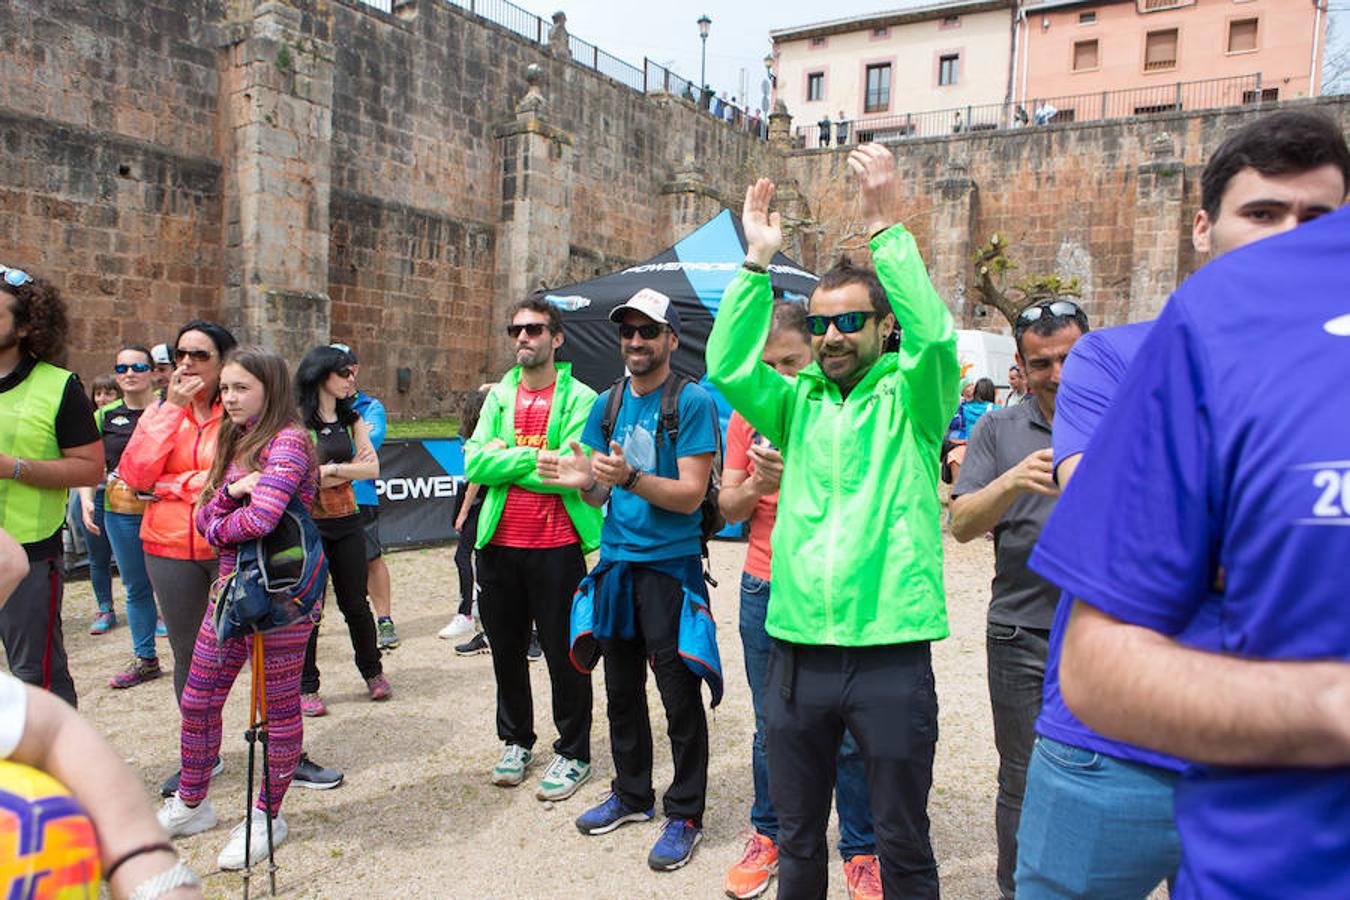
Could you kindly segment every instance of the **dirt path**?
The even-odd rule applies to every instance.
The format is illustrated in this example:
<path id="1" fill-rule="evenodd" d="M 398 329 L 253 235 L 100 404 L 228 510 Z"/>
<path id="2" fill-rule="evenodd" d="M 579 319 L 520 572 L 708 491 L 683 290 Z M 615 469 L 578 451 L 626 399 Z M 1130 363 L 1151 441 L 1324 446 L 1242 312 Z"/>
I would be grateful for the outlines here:
<path id="1" fill-rule="evenodd" d="M 435 634 L 448 621 L 457 592 L 451 547 L 390 555 L 395 616 L 403 646 L 384 659 L 396 695 L 389 703 L 371 704 L 353 664 L 340 614 L 329 617 L 319 642 L 328 717 L 306 721 L 306 749 L 317 761 L 344 769 L 348 783 L 331 792 L 292 789 L 284 806 L 292 836 L 279 850 L 281 896 L 336 898 L 718 898 L 726 869 L 739 857 L 751 799 L 749 745 L 754 727 L 737 634 L 737 586 L 744 545 L 717 542 L 712 559 L 720 582 L 713 603 L 727 684 L 725 701 L 710 717 L 711 759 L 705 839 L 690 865 L 674 873 L 653 874 L 645 863 L 657 826 L 631 826 L 606 836 L 585 839 L 574 830 L 572 819 L 605 792 L 611 774 L 602 686 L 597 673 L 594 732 L 595 778 L 575 797 L 556 806 L 537 802 L 528 784 L 512 791 L 491 786 L 487 776 L 501 748 L 494 735 L 494 680 L 489 657 L 459 658 Z M 946 570 L 952 637 L 935 646 L 941 734 L 929 810 L 945 897 L 992 897 L 995 859 L 993 821 L 996 763 L 985 681 L 983 624 L 993 550 L 982 540 L 963 547 L 948 539 Z M 145 777 L 148 792 L 177 767 L 177 717 L 169 678 L 124 692 L 102 686 L 130 654 L 119 585 L 118 627 L 105 637 L 86 635 L 94 606 L 87 582 L 68 587 L 65 619 L 68 645 L 83 711 Z M 190 862 L 206 879 L 208 897 L 238 897 L 240 876 L 216 871 L 215 857 L 244 810 L 247 671 L 226 708 L 225 772 L 213 783 L 211 797 L 223 826 L 181 842 Z M 532 668 L 541 764 L 531 769 L 532 781 L 542 772 L 554 734 L 548 715 L 546 673 L 542 663 Z M 659 700 L 651 688 L 658 792 L 669 779 L 670 764 Z M 846 897 L 838 856 L 832 853 L 830 897 Z M 254 896 L 263 896 L 265 881 L 255 880 Z M 166 642 L 159 642 L 163 660 L 170 659 Z"/>

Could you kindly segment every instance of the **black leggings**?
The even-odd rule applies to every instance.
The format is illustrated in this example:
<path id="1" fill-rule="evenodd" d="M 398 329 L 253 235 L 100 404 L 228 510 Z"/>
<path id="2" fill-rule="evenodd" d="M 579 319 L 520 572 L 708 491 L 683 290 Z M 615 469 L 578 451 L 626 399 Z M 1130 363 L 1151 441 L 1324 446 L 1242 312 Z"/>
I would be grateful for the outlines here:
<path id="1" fill-rule="evenodd" d="M 459 534 L 454 558 L 457 569 L 461 598 L 457 613 L 467 616 L 473 616 L 473 611 L 475 576 L 475 548 L 478 519 L 482 504 L 475 503 L 467 514 L 463 528 Z"/>
<path id="2" fill-rule="evenodd" d="M 343 518 L 317 521 L 329 565 L 329 574 L 337 604 L 346 622 L 354 652 L 355 663 L 362 677 L 367 680 L 382 673 L 382 664 L 377 644 L 374 618 L 367 600 L 367 569 L 365 536 L 359 516 L 354 515 Z M 310 637 L 305 657 L 301 683 L 301 693 L 317 693 L 320 686 L 320 674 L 316 661 L 318 630 L 316 626 Z"/>

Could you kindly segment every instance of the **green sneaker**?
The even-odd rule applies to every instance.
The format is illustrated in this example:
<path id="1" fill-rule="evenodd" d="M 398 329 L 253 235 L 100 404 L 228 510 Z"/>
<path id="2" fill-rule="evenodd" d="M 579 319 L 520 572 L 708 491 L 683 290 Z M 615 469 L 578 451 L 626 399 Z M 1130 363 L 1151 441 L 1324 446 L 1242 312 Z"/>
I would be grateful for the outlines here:
<path id="1" fill-rule="evenodd" d="M 492 772 L 492 783 L 501 786 L 516 786 L 522 783 L 525 773 L 533 758 L 531 751 L 518 745 L 512 744 L 507 744 L 498 763 Z"/>
<path id="2" fill-rule="evenodd" d="M 591 776 L 591 767 L 588 763 L 558 755 L 554 758 L 540 782 L 536 794 L 537 798 L 542 801 L 556 801 L 565 799 L 573 795 Z"/>
<path id="3" fill-rule="evenodd" d="M 379 650 L 392 650 L 398 648 L 400 643 L 392 618 L 379 618 L 377 622 L 377 637 Z"/>

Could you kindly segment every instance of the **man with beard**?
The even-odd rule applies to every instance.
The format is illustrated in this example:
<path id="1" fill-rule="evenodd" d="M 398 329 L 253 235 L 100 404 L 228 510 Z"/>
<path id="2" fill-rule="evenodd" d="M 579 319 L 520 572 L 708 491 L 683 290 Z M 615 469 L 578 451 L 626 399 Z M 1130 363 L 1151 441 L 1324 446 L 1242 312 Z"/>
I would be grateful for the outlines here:
<path id="1" fill-rule="evenodd" d="M 67 488 L 96 485 L 103 476 L 102 445 L 90 401 L 77 376 L 50 363 L 63 356 L 68 328 L 65 305 L 55 285 L 19 270 L 0 265 L 0 526 L 24 545 L 30 569 L 0 613 L 0 634 L 12 673 L 21 680 L 45 688 L 75 706 L 76 692 L 68 667 L 61 625 L 63 582 L 61 529 L 64 522 Z"/>
<path id="2" fill-rule="evenodd" d="M 860 212 L 871 236 L 873 269 L 842 260 L 823 275 L 810 300 L 808 320 L 815 362 L 789 381 L 760 359 L 772 325 L 772 287 L 766 268 L 783 241 L 778 212 L 768 211 L 775 185 L 766 178 L 747 188 L 743 217 L 748 259 L 725 293 L 708 345 L 708 375 L 746 420 L 783 454 L 779 511 L 771 539 L 773 592 L 765 628 L 774 640 L 764 692 L 770 794 L 779 818 L 779 898 L 825 897 L 828 877 L 826 830 L 837 757 L 845 729 L 854 736 L 865 760 L 883 891 L 890 898 L 938 897 L 939 886 L 926 808 L 937 736 L 937 705 L 929 643 L 947 636 L 937 489 L 939 448 L 958 401 L 960 374 L 953 319 L 930 283 L 913 238 L 895 217 L 898 183 L 894 157 L 880 144 L 863 144 L 847 160 L 859 183 Z M 904 331 L 898 355 L 881 351 L 897 322 Z"/>
<path id="3" fill-rule="evenodd" d="M 489 390 L 473 435 L 465 446 L 467 481 L 487 487 L 477 527 L 480 613 L 490 646 L 497 685 L 497 731 L 506 746 L 491 776 L 494 784 L 513 787 L 523 782 L 536 738 L 527 657 L 534 621 L 549 671 L 553 717 L 559 736 L 553 747 L 556 754 L 537 788 L 538 799 L 553 801 L 570 797 L 590 776 L 590 740 L 592 692 L 589 676 L 578 671 L 569 660 L 569 625 L 572 593 L 586 572 L 584 555 L 598 547 L 601 513 L 584 501 L 575 489 L 541 482 L 540 461 L 579 438 L 595 400 L 595 392 L 572 377 L 570 364 L 554 362 L 564 338 L 559 310 L 539 297 L 531 297 L 516 304 L 506 331 L 514 343 L 517 365 Z"/>
<path id="4" fill-rule="evenodd" d="M 610 796 L 576 820 L 577 828 L 586 835 L 604 834 L 626 823 L 653 818 L 652 742 L 646 695 L 646 668 L 651 664 L 665 709 L 674 765 L 674 778 L 662 801 L 667 822 L 649 856 L 649 867 L 662 872 L 686 865 L 701 837 L 708 768 L 708 729 L 701 701 L 699 677 L 681 655 L 681 618 L 691 595 L 705 596 L 701 560 L 701 503 L 706 493 L 713 457 L 718 445 L 716 411 L 710 395 L 696 384 L 684 383 L 677 398 L 678 427 L 673 433 L 661 406 L 668 379 L 674 378 L 669 361 L 679 339 L 680 317 L 668 296 L 645 288 L 610 313 L 618 325 L 623 358 L 630 375 L 596 400 L 581 441 L 595 453 L 591 458 L 575 443 L 572 456 L 540 458 L 540 472 L 580 491 L 587 502 L 597 507 L 610 502 L 602 533 L 600 561 L 587 586 L 594 601 L 594 634 L 604 658 L 612 753 L 616 772 Z M 611 393 L 622 392 L 608 430 Z"/>

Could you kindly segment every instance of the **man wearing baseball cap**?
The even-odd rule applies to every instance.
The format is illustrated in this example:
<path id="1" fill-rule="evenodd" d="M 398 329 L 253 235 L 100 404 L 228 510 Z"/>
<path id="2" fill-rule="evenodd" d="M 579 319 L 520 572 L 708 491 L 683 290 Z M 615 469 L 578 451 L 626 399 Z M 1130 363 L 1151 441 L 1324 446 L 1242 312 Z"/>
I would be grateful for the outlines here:
<path id="1" fill-rule="evenodd" d="M 610 504 L 601 535 L 600 561 L 578 592 L 589 592 L 594 604 L 593 633 L 604 659 L 611 746 L 616 773 L 610 796 L 575 820 L 582 834 L 597 835 L 653 818 L 652 740 L 646 695 L 646 669 L 650 663 L 665 708 L 675 775 L 662 801 L 666 823 L 648 858 L 649 867 L 662 872 L 687 864 L 701 836 L 707 782 L 708 730 L 700 692 L 700 678 L 681 655 L 679 620 L 689 598 L 706 598 L 701 561 L 701 506 L 718 442 L 716 409 L 709 394 L 692 381 L 683 383 L 678 396 L 678 427 L 672 432 L 662 415 L 662 395 L 672 374 L 670 360 L 679 341 L 680 317 L 669 296 L 645 288 L 612 311 L 628 376 L 597 398 L 580 441 L 594 454 L 571 442 L 572 455 L 540 452 L 537 464 L 542 479 L 578 489 L 588 505 Z M 610 398 L 615 391 L 622 392 L 613 407 Z"/>
<path id="2" fill-rule="evenodd" d="M 151 351 L 152 360 L 154 367 L 151 374 L 154 388 L 157 392 L 162 392 L 167 385 L 175 367 L 168 344 L 161 343 L 154 346 Z"/>

